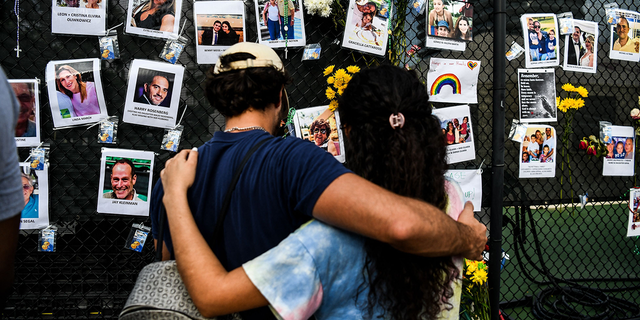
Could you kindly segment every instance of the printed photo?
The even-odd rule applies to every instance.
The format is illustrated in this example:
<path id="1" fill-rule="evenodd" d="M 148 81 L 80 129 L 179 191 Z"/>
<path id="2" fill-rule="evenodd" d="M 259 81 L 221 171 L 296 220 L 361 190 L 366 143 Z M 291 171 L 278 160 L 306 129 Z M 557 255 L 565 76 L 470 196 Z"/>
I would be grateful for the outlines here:
<path id="1" fill-rule="evenodd" d="M 178 39 L 179 25 L 182 4 L 182 0 L 129 0 L 128 6 L 127 17 L 125 25 L 125 32 L 146 37 L 173 39 Z"/>
<path id="2" fill-rule="evenodd" d="M 197 59 L 199 64 L 215 64 L 220 54 L 230 46 L 239 42 L 245 42 L 244 3 L 236 1 L 219 1 L 213 2 L 199 1 L 194 3 L 194 20 L 196 21 Z"/>
<path id="3" fill-rule="evenodd" d="M 340 122 L 339 114 L 335 112 L 331 112 L 327 106 L 314 107 L 296 110 L 294 120 L 296 136 L 313 143 L 317 146 L 330 153 L 340 162 L 345 162 L 344 147 L 344 142 Z"/>
<path id="4" fill-rule="evenodd" d="M 54 125 L 54 127 L 59 128 L 96 122 L 107 117 L 106 104 L 104 98 L 100 74 L 100 59 L 83 59 L 59 61 L 50 61 L 46 68 L 46 78 L 50 103 Z"/>
<path id="5" fill-rule="evenodd" d="M 528 125 L 523 139 L 521 144 L 519 156 L 520 167 L 519 174 L 520 178 L 545 178 L 555 177 L 556 159 L 557 152 L 556 147 L 557 143 L 556 132 L 553 127 L 544 125 Z"/>
<path id="6" fill-rule="evenodd" d="M 175 124 L 179 105 L 181 88 L 183 79 L 184 67 L 180 65 L 174 65 L 169 63 L 136 59 L 131 63 L 130 75 L 123 119 L 124 122 L 163 128 L 173 128 Z"/>
<path id="7" fill-rule="evenodd" d="M 106 29 L 106 14 L 107 0 L 52 0 L 52 33 L 59 34 L 84 35 L 92 35 L 101 36 L 105 35 Z"/>
<path id="8" fill-rule="evenodd" d="M 388 39 L 388 34 L 390 10 L 386 1 L 378 0 L 350 0 L 349 7 L 343 40 L 343 47 L 378 55 L 385 55 Z"/>
<path id="9" fill-rule="evenodd" d="M 598 24 L 594 22 L 578 20 L 573 20 L 573 33 L 565 36 L 564 60 L 563 67 L 564 70 L 590 73 L 596 73 L 597 68 L 598 32 Z"/>
<path id="10" fill-rule="evenodd" d="M 285 47 L 285 40 L 288 42 L 287 47 L 300 47 L 306 45 L 306 34 L 304 28 L 303 0 L 255 0 L 256 14 L 256 19 L 259 43 L 267 45 L 273 48 Z"/>
<path id="11" fill-rule="evenodd" d="M 49 224 L 48 199 L 48 167 L 46 166 L 40 170 L 36 170 L 31 167 L 30 163 L 26 162 L 20 163 L 23 192 L 25 206 L 22 211 L 21 218 L 20 229 L 41 229 L 47 227 Z"/>
<path id="12" fill-rule="evenodd" d="M 468 105 L 434 109 L 433 113 L 440 121 L 442 132 L 447 145 L 447 163 L 451 164 L 475 159 L 475 147 L 473 141 L 472 127 L 470 113 L 470 109 Z"/>
<path id="13" fill-rule="evenodd" d="M 519 95 L 520 121 L 525 122 L 553 122 L 557 121 L 556 93 L 555 80 L 555 70 L 550 68 L 548 69 L 518 69 L 518 83 Z"/>
<path id="14" fill-rule="evenodd" d="M 616 10 L 617 18 L 616 24 L 611 26 L 610 51 L 610 58 L 613 59 L 637 62 L 640 58 L 640 13 L 626 10 Z"/>
<path id="15" fill-rule="evenodd" d="M 427 31 L 429 36 L 453 39 L 463 41 L 472 41 L 473 37 L 472 33 L 473 27 L 473 6 L 470 2 L 451 0 L 428 0 L 429 5 L 428 24 Z"/>
<path id="16" fill-rule="evenodd" d="M 634 176 L 635 133 L 634 128 L 629 126 L 611 126 L 604 129 L 605 132 L 609 132 L 606 143 L 607 153 L 603 159 L 603 176 Z"/>
<path id="17" fill-rule="evenodd" d="M 30 146 L 37 147 L 40 143 L 40 120 L 39 93 L 37 80 L 33 79 L 10 79 L 9 82 L 20 105 L 18 120 L 15 130 L 15 139 L 17 147 L 26 147 Z"/>
<path id="18" fill-rule="evenodd" d="M 148 216 L 149 200 L 151 190 L 151 186 L 154 158 L 153 152 L 119 149 L 111 149 L 103 148 L 101 160 L 101 174 L 99 192 L 98 206 L 97 211 L 102 213 L 106 213 Z"/>
<path id="19" fill-rule="evenodd" d="M 559 65 L 558 30 L 558 23 L 555 14 L 526 14 L 521 17 L 525 47 L 526 68 L 557 66 Z"/>
<path id="20" fill-rule="evenodd" d="M 640 235 L 640 213 L 638 209 L 640 204 L 640 189 L 633 188 L 629 192 L 630 196 L 628 208 L 629 208 L 629 220 L 628 224 L 627 237 L 638 236 Z"/>

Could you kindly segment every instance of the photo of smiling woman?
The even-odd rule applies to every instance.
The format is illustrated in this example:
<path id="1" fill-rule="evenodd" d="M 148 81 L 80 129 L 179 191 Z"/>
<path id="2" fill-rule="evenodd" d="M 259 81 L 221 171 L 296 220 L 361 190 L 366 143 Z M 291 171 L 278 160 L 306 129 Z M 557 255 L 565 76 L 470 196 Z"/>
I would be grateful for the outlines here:
<path id="1" fill-rule="evenodd" d="M 177 38 L 180 18 L 181 13 L 179 9 L 182 7 L 182 0 L 129 0 L 127 15 L 127 22 L 125 26 L 125 32 L 147 37 L 162 38 Z"/>
<path id="2" fill-rule="evenodd" d="M 56 65 L 56 89 L 70 99 L 72 108 L 68 109 L 71 117 L 75 117 L 98 114 L 100 113 L 100 108 L 98 103 L 96 87 L 94 82 L 87 81 L 83 81 L 82 74 L 70 65 Z M 85 80 L 90 77 L 90 73 L 85 75 Z M 66 100 L 58 95 L 60 100 Z"/>

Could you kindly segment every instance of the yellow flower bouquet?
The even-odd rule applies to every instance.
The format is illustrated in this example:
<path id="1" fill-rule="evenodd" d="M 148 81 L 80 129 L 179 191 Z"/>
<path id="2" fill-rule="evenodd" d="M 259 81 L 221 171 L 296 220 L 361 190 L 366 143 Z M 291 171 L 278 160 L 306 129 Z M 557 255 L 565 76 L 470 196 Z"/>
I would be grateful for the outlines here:
<path id="1" fill-rule="evenodd" d="M 329 109 L 334 112 L 338 106 L 338 98 L 342 95 L 348 84 L 354 74 L 360 71 L 360 68 L 356 66 L 349 66 L 345 69 L 341 68 L 334 71 L 335 66 L 330 64 L 323 72 L 323 76 L 328 76 L 326 81 L 328 85 L 325 93 L 326 97 L 330 100 Z"/>
<path id="2" fill-rule="evenodd" d="M 465 263 L 463 271 L 462 290 L 462 296 L 460 308 L 460 319 L 469 320 L 490 320 L 490 315 L 489 297 L 487 280 L 488 278 L 488 267 L 484 261 L 475 261 L 465 259 Z"/>

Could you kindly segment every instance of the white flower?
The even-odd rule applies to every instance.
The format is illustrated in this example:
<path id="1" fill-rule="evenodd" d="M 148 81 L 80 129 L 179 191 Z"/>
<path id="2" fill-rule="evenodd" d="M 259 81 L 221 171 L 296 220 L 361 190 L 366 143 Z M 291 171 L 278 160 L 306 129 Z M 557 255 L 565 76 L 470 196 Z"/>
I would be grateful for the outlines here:
<path id="1" fill-rule="evenodd" d="M 640 117 L 640 110 L 637 108 L 635 108 L 631 110 L 630 115 L 632 118 L 636 119 Z"/>

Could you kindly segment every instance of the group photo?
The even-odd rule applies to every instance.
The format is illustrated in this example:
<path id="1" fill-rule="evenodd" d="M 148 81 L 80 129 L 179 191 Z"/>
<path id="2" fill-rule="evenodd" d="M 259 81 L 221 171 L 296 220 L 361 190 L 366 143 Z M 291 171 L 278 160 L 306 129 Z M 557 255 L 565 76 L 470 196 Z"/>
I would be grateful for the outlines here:
<path id="1" fill-rule="evenodd" d="M 554 162 L 556 150 L 556 138 L 551 127 L 544 128 L 532 128 L 528 129 L 523 139 L 522 148 L 522 154 L 521 163 L 531 163 L 533 162 L 548 163 Z"/>
<path id="2" fill-rule="evenodd" d="M 450 145 L 463 143 L 472 142 L 471 127 L 468 116 L 463 116 L 465 117 L 448 119 L 441 121 L 441 125 L 442 131 L 445 136 L 446 141 L 447 145 Z"/>
<path id="3" fill-rule="evenodd" d="M 457 40 L 469 41 L 473 40 L 472 28 L 473 16 L 473 6 L 470 2 L 451 0 L 430 0 L 428 3 L 428 25 L 427 30 L 429 36 L 434 36 L 454 39 Z"/>

